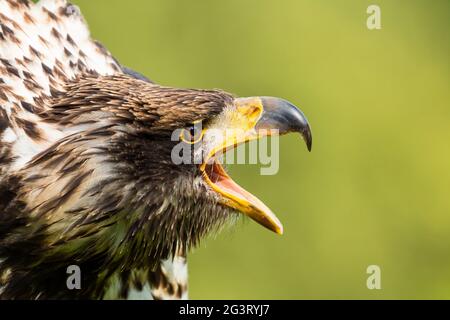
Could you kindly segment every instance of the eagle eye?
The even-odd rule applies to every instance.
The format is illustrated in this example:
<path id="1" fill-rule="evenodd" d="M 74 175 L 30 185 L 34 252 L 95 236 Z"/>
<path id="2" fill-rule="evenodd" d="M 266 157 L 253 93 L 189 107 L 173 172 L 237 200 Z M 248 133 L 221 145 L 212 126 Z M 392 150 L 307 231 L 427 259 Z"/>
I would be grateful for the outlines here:
<path id="1" fill-rule="evenodd" d="M 192 124 L 188 127 L 183 129 L 180 135 L 180 139 L 184 142 L 191 144 L 195 144 L 201 140 L 204 134 L 204 130 L 203 130 L 201 122 L 197 122 Z"/>

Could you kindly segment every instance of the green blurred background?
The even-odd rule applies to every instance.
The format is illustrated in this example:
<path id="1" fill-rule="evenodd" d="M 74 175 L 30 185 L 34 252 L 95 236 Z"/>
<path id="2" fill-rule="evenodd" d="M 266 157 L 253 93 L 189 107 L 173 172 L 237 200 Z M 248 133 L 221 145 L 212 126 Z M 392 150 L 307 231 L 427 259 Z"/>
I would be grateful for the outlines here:
<path id="1" fill-rule="evenodd" d="M 337 298 L 450 298 L 450 40 L 450 1 L 380 0 L 382 30 L 369 31 L 366 26 L 366 9 L 373 1 L 357 0 L 264 1 L 260 0 L 181 1 L 165 0 L 76 0 L 91 27 L 92 35 L 101 41 L 122 63 L 143 73 L 160 84 L 180 87 L 221 88 L 241 96 L 268 95 L 284 97 L 300 106 L 311 122 L 314 135 L 313 153 L 308 153 L 297 135 L 282 137 L 280 171 L 276 176 L 261 176 L 256 165 L 239 165 L 231 168 L 233 178 L 265 202 L 278 216 L 285 226 L 285 235 L 278 236 L 251 222 L 240 224 L 205 242 L 189 256 L 190 298 L 274 299 Z M 366 267 L 372 264 L 380 265 L 382 274 L 382 290 L 366 289 Z"/>

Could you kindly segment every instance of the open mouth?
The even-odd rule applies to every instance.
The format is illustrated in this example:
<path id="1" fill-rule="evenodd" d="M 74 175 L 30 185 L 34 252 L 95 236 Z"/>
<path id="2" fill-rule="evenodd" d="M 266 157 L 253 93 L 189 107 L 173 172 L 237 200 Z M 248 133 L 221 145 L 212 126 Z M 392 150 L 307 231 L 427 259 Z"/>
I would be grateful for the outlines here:
<path id="1" fill-rule="evenodd" d="M 226 173 L 222 165 L 216 160 L 212 163 L 206 164 L 203 172 L 204 178 L 211 187 L 222 196 L 222 204 L 226 205 L 239 211 L 247 215 L 251 218 L 265 227 L 279 234 L 283 234 L 283 227 L 280 221 L 275 215 L 263 202 L 240 186 Z"/>
<path id="2" fill-rule="evenodd" d="M 256 140 L 264 136 L 279 135 L 291 132 L 298 132 L 303 137 L 310 151 L 312 140 L 311 131 L 306 118 L 300 110 L 285 100 L 268 97 L 257 97 L 255 98 L 241 98 L 235 99 L 236 110 L 233 119 L 229 124 L 229 128 L 237 128 L 227 134 L 225 139 L 218 139 L 211 152 L 200 166 L 205 182 L 216 192 L 220 195 L 220 203 L 241 212 L 265 227 L 279 234 L 283 234 L 283 226 L 277 217 L 263 202 L 234 182 L 224 169 L 216 156 L 251 140 Z"/>

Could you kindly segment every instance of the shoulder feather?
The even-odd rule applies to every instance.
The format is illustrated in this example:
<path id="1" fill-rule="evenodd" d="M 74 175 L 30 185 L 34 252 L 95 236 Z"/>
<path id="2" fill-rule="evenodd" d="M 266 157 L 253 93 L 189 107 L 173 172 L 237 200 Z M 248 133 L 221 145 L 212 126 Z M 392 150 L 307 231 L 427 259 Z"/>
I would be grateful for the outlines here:
<path id="1" fill-rule="evenodd" d="M 49 108 L 48 98 L 63 88 L 66 83 L 84 75 L 111 75 L 123 72 L 121 67 L 106 48 L 91 38 L 87 25 L 78 8 L 64 0 L 42 0 L 36 3 L 26 0 L 0 0 L 0 167 L 1 161 L 10 163 L 12 170 L 18 169 L 34 156 L 54 142 L 63 137 L 64 133 L 56 126 L 43 122 L 37 114 Z M 0 170 L 0 177 L 5 169 L 4 162 Z"/>

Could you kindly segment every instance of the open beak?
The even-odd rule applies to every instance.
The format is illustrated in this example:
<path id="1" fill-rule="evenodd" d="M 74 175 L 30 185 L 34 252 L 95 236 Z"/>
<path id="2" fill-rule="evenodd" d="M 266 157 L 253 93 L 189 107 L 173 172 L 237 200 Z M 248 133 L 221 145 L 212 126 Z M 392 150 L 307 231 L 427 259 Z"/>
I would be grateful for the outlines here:
<path id="1" fill-rule="evenodd" d="M 300 110 L 288 101 L 279 98 L 269 97 L 251 97 L 247 98 L 238 98 L 234 100 L 235 109 L 227 125 L 226 134 L 207 156 L 204 162 L 200 167 L 205 180 L 211 188 L 221 195 L 221 203 L 241 212 L 267 228 L 279 234 L 283 234 L 283 226 L 277 217 L 266 205 L 253 195 L 241 187 L 229 177 L 219 162 L 215 160 L 217 155 L 248 141 L 258 139 L 264 136 L 280 135 L 292 132 L 298 132 L 304 140 L 310 152 L 312 145 L 312 136 L 310 127 L 306 118 Z"/>

